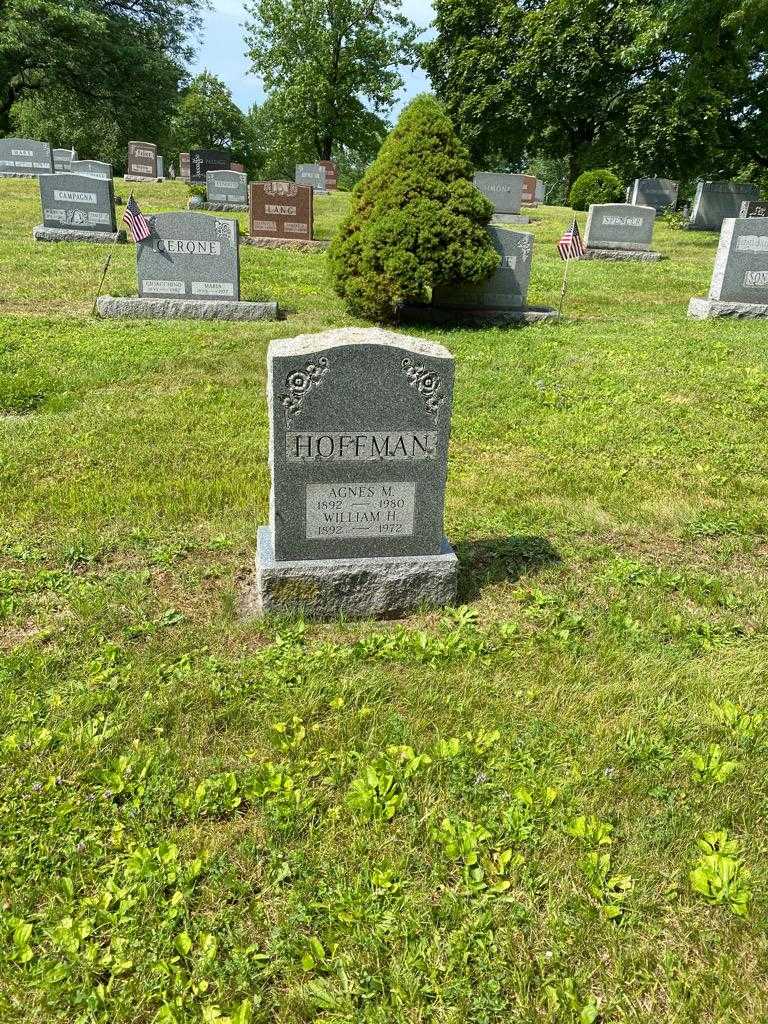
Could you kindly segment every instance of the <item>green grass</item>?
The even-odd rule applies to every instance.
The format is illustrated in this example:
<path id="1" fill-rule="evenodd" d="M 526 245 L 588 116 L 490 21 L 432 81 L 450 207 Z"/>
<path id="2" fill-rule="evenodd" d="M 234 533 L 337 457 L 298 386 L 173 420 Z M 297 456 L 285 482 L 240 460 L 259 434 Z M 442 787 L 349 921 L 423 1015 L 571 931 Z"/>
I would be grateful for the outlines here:
<path id="1" fill-rule="evenodd" d="M 717 237 L 657 227 L 655 243 L 671 259 L 657 265 L 574 264 L 564 323 L 519 330 L 417 331 L 446 343 L 458 360 L 445 530 L 460 554 L 462 612 L 416 615 L 398 623 L 309 625 L 240 619 L 237 604 L 268 502 L 265 354 L 269 339 L 353 323 L 328 287 L 324 255 L 242 249 L 242 297 L 277 299 L 291 314 L 278 324 L 98 322 L 89 315 L 104 255 L 101 246 L 33 244 L 40 208 L 33 183 L 7 179 L 0 191 L 0 1021 L 35 1022 L 257 1021 L 482 1024 L 543 1021 L 744 1024 L 768 1019 L 766 990 L 768 721 L 764 721 L 768 657 L 766 419 L 768 396 L 765 324 L 688 322 L 687 299 L 707 292 Z M 543 208 L 537 215 L 531 303 L 556 304 L 563 271 L 553 245 L 568 220 L 567 210 Z M 182 209 L 187 191 L 171 183 L 135 187 L 144 210 Z M 105 292 L 130 295 L 134 286 L 134 249 L 117 247 Z M 318 200 L 318 233 L 330 237 L 348 198 L 339 195 Z"/>

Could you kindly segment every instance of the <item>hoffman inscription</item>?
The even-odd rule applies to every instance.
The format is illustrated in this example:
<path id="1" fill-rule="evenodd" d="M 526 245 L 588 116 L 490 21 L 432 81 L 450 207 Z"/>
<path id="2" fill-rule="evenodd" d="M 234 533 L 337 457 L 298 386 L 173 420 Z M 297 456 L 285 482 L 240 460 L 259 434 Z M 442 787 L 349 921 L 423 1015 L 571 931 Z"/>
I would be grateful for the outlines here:
<path id="1" fill-rule="evenodd" d="M 300 433 L 292 432 L 286 434 L 286 457 L 289 462 L 318 461 L 351 462 L 431 460 L 436 458 L 438 434 L 434 431 L 416 432 L 355 432 Z"/>

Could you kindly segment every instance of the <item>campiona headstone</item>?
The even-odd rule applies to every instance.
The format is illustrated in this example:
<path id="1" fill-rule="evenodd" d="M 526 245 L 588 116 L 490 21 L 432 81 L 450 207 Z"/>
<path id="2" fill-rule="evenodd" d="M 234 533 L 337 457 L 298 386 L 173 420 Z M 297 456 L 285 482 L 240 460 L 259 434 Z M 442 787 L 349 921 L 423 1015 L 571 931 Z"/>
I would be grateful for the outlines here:
<path id="1" fill-rule="evenodd" d="M 105 162 L 94 160 L 78 160 L 72 162 L 71 173 L 82 174 L 104 180 L 113 180 L 113 169 L 111 164 Z"/>
<path id="2" fill-rule="evenodd" d="M 719 231 L 725 218 L 737 218 L 744 200 L 758 200 L 760 195 L 759 190 L 755 185 L 745 183 L 699 181 L 690 217 L 689 228 L 696 230 L 710 230 Z"/>
<path id="3" fill-rule="evenodd" d="M 278 312 L 276 303 L 240 302 L 238 231 L 237 220 L 230 218 L 218 218 L 203 214 L 185 212 L 157 214 L 148 218 L 152 230 L 150 236 L 137 244 L 138 298 L 115 298 L 108 295 L 98 299 L 97 307 L 101 315 L 111 317 L 222 319 L 237 320 L 276 319 Z"/>
<path id="4" fill-rule="evenodd" d="M 494 212 L 491 223 L 529 223 L 529 217 L 520 214 L 522 199 L 522 175 L 490 172 L 476 172 L 473 181 L 476 186 L 494 206 Z"/>
<path id="5" fill-rule="evenodd" d="M 261 244 L 265 247 L 304 248 L 326 248 L 328 243 L 313 242 L 313 188 L 283 181 L 251 182 L 250 189 L 249 243 Z"/>
<path id="6" fill-rule="evenodd" d="M 513 323 L 522 324 L 557 318 L 556 310 L 546 307 L 528 307 L 527 298 L 533 258 L 534 236 L 530 233 L 492 226 L 488 228 L 493 244 L 500 256 L 500 266 L 491 277 L 477 284 L 468 283 L 438 286 L 434 289 L 431 307 L 423 307 L 421 316 L 418 307 L 406 307 L 405 318 L 415 315 L 418 320 L 428 319 L 440 323 L 462 322 Z"/>
<path id="7" fill-rule="evenodd" d="M 225 209 L 246 210 L 248 205 L 247 177 L 245 173 L 229 170 L 220 170 L 216 171 L 208 171 L 206 175 L 207 204 L 209 208 L 218 209 Z"/>
<path id="8" fill-rule="evenodd" d="M 590 205 L 584 239 L 587 250 L 586 258 L 595 259 L 654 261 L 662 258 L 660 253 L 651 250 L 651 245 L 656 213 L 653 207 L 618 204 L 594 204 Z"/>
<path id="9" fill-rule="evenodd" d="M 190 152 L 182 152 L 179 154 L 180 176 L 183 180 L 188 181 L 190 180 L 191 169 L 190 164 Z"/>
<path id="10" fill-rule="evenodd" d="M 51 146 L 47 143 L 40 142 L 35 140 L 14 138 L 0 138 L 0 177 L 36 177 L 42 174 L 51 174 L 55 171 Z"/>
<path id="11" fill-rule="evenodd" d="M 271 484 L 269 525 L 259 529 L 255 581 L 250 603 L 257 613 L 301 614 L 319 619 L 397 615 L 425 605 L 438 606 L 455 600 L 458 562 L 444 535 L 443 518 L 455 361 L 441 345 L 377 329 L 350 328 L 271 342 L 267 358 Z"/>
<path id="12" fill-rule="evenodd" d="M 317 164 L 325 169 L 325 186 L 327 191 L 336 191 L 338 187 L 338 169 L 336 163 L 331 160 L 320 160 Z"/>
<path id="13" fill-rule="evenodd" d="M 747 218 L 726 218 L 722 226 L 711 285 L 708 298 L 692 298 L 689 305 L 689 315 L 698 319 L 710 317 L 768 318 L 768 217 Z"/>
<path id="14" fill-rule="evenodd" d="M 319 164 L 297 164 L 295 170 L 295 183 L 314 188 L 316 192 L 326 193 L 326 171 L 324 167 Z"/>
<path id="15" fill-rule="evenodd" d="M 671 179 L 647 177 L 635 179 L 630 189 L 628 202 L 632 205 L 653 207 L 656 211 L 675 210 L 677 206 L 679 183 Z"/>
<path id="16" fill-rule="evenodd" d="M 190 182 L 205 185 L 208 172 L 230 170 L 231 154 L 229 150 L 218 150 L 196 149 L 190 151 Z"/>
<path id="17" fill-rule="evenodd" d="M 137 141 L 130 141 L 128 145 L 128 161 L 125 180 L 139 181 L 152 179 L 156 180 L 158 175 L 157 168 L 157 148 L 155 144 Z"/>
<path id="18" fill-rule="evenodd" d="M 741 218 L 754 217 L 768 217 L 768 201 L 760 200 L 749 200 L 742 203 L 739 215 Z"/>
<path id="19" fill-rule="evenodd" d="M 71 173 L 57 173 L 39 176 L 43 223 L 32 230 L 36 241 L 52 241 L 125 242 L 125 232 L 117 230 L 115 216 L 112 180 Z"/>
<path id="20" fill-rule="evenodd" d="M 77 160 L 77 154 L 72 147 L 68 148 L 57 148 L 52 150 L 55 172 L 68 172 L 72 171 L 72 163 Z"/>

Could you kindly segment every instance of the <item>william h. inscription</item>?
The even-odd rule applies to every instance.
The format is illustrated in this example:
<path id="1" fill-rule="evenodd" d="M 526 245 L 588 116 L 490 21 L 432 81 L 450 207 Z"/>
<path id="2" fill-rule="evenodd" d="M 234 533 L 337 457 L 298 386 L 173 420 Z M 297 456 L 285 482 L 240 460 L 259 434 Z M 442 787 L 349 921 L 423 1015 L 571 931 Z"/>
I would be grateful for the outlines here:
<path id="1" fill-rule="evenodd" d="M 379 537 L 386 536 L 412 536 L 414 531 L 414 517 L 416 484 L 412 482 L 360 482 L 354 481 L 341 484 L 308 484 L 307 489 L 306 528 L 307 539 Z"/>

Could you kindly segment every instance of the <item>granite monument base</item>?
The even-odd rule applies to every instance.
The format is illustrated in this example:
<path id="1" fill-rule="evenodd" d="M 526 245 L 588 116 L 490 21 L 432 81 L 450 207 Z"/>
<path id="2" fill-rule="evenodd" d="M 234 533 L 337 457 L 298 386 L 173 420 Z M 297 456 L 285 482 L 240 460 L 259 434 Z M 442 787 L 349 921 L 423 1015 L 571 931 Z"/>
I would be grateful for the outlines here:
<path id="1" fill-rule="evenodd" d="M 0 172 L 0 178 L 35 179 L 39 177 L 39 174 L 34 174 L 18 172 Z M 52 172 L 42 172 L 45 173 L 54 173 Z"/>
<path id="2" fill-rule="evenodd" d="M 656 262 L 667 258 L 661 252 L 650 250 L 628 250 L 627 249 L 597 248 L 587 248 L 581 259 L 592 260 L 625 261 Z"/>
<path id="3" fill-rule="evenodd" d="M 164 178 L 147 176 L 131 175 L 126 174 L 123 178 L 124 181 L 154 183 L 160 183 L 164 181 Z"/>
<path id="4" fill-rule="evenodd" d="M 113 233 L 109 232 L 82 230 L 67 228 L 56 228 L 39 225 L 33 228 L 33 238 L 39 242 L 67 242 L 110 243 L 126 243 L 126 232 L 121 230 Z"/>
<path id="5" fill-rule="evenodd" d="M 97 299 L 97 309 L 100 317 L 107 318 L 150 319 L 181 319 L 247 321 L 276 320 L 281 319 L 277 302 L 252 302 L 228 300 L 195 300 L 172 298 L 155 298 L 102 296 Z"/>
<path id="6" fill-rule="evenodd" d="M 248 212 L 249 208 L 248 204 L 231 203 L 223 202 L 207 202 L 205 201 L 193 202 L 194 197 L 188 201 L 187 209 L 192 210 L 204 210 L 220 212 Z"/>
<path id="7" fill-rule="evenodd" d="M 531 222 L 531 218 L 522 214 L 514 214 L 494 213 L 491 219 L 491 224 L 528 224 Z"/>
<path id="8" fill-rule="evenodd" d="M 446 539 L 441 554 L 316 560 L 275 561 L 271 528 L 263 525 L 258 531 L 255 579 L 246 594 L 245 609 L 249 615 L 294 614 L 316 620 L 334 620 L 341 616 L 353 618 L 396 617 L 422 607 L 439 607 L 455 602 L 458 577 L 458 558 Z"/>
<path id="9" fill-rule="evenodd" d="M 408 304 L 400 309 L 400 322 L 436 326 L 523 326 L 542 322 L 557 321 L 561 318 L 556 309 L 549 307 L 538 307 L 528 306 L 509 308 L 480 307 L 476 308 Z"/>
<path id="10" fill-rule="evenodd" d="M 289 239 L 246 236 L 241 238 L 241 243 L 259 248 L 270 249 L 282 249 L 306 252 L 327 250 L 330 244 L 329 240 Z"/>
<path id="11" fill-rule="evenodd" d="M 721 318 L 748 319 L 768 319 L 768 304 L 738 302 L 734 301 L 723 301 L 706 298 L 693 297 L 690 301 L 688 309 L 688 317 L 696 319 Z"/>

